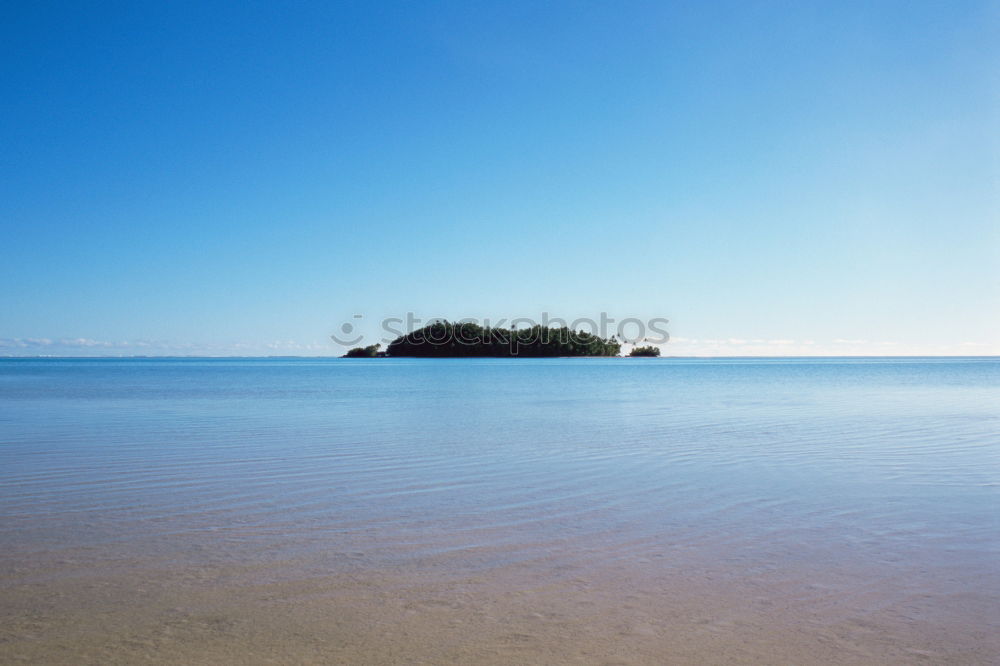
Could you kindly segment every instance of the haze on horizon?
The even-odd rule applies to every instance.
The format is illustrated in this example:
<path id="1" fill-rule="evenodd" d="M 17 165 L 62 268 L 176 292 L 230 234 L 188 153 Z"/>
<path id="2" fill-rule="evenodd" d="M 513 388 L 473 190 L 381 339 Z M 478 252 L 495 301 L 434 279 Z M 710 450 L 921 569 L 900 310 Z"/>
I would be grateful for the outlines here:
<path id="1" fill-rule="evenodd" d="M 375 342 L 384 317 L 562 317 L 669 318 L 667 355 L 996 355 L 1000 346 L 1000 3 L 877 2 L 873 3 L 466 3 L 297 4 L 165 3 L 159 5 L 6 3 L 0 25 L 0 226 L 0 355 L 338 355 L 344 350 L 328 339 L 344 321 Z"/>

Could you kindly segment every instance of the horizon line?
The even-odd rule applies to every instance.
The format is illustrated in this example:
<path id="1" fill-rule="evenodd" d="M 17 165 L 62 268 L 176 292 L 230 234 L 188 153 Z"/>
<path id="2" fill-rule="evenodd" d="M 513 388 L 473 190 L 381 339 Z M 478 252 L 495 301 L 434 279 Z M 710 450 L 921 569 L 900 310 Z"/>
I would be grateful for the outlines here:
<path id="1" fill-rule="evenodd" d="M 106 360 L 205 359 L 302 359 L 306 360 L 327 359 L 344 359 L 343 355 L 201 355 L 112 355 L 96 356 L 38 355 L 0 355 L 0 360 Z M 801 358 L 830 359 L 897 358 L 901 359 L 924 358 L 1000 358 L 1000 354 L 895 354 L 809 355 L 794 354 L 790 355 L 664 355 L 656 358 L 666 359 L 780 359 Z M 497 358 L 502 359 L 537 358 L 633 358 L 627 355 L 611 356 L 562 356 L 540 357 L 514 355 L 510 356 L 456 357 L 412 357 L 404 356 L 379 358 L 430 358 L 436 360 L 443 358 Z M 360 359 L 348 359 L 354 361 Z"/>

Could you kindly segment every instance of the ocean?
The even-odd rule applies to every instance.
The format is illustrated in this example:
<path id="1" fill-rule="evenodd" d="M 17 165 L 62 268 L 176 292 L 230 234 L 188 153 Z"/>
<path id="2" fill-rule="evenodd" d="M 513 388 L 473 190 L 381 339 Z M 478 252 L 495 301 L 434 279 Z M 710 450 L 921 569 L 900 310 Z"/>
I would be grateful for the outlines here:
<path id="1" fill-rule="evenodd" d="M 137 661 L 407 663 L 724 663 L 996 663 L 1000 654 L 1000 358 L 476 359 L 385 359 L 0 359 L 0 661 L 91 662 Z"/>

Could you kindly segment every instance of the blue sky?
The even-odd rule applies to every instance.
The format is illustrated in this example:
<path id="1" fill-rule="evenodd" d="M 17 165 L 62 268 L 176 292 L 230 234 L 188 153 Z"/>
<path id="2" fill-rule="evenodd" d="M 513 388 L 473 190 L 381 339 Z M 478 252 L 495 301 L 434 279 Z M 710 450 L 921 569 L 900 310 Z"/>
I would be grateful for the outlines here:
<path id="1" fill-rule="evenodd" d="M 561 317 L 670 318 L 668 354 L 1000 354 L 1000 6 L 995 2 L 500 3 L 4 3 L 0 25 L 0 285 L 0 354 L 340 354 L 328 336 L 347 320 L 374 342 L 382 317 Z"/>

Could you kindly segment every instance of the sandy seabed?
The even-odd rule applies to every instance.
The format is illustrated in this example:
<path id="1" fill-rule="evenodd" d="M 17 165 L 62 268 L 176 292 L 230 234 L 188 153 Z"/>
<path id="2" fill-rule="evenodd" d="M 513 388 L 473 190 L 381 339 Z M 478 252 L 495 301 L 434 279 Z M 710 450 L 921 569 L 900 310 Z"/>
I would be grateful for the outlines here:
<path id="1" fill-rule="evenodd" d="M 83 551 L 50 560 L 43 556 L 4 561 L 0 603 L 0 662 L 69 664 L 152 663 L 529 664 L 723 664 L 734 663 L 785 664 L 991 664 L 1000 658 L 996 601 L 987 594 L 946 598 L 889 576 L 858 587 L 860 571 L 781 566 L 750 567 L 730 562 L 685 562 L 675 555 L 649 558 L 613 558 L 608 562 L 567 564 L 558 557 L 473 570 L 442 556 L 392 567 L 371 568 L 364 553 L 334 553 L 338 571 L 324 573 L 312 562 L 280 561 L 252 564 L 205 559 L 177 563 L 149 558 L 115 559 L 111 552 Z"/>

